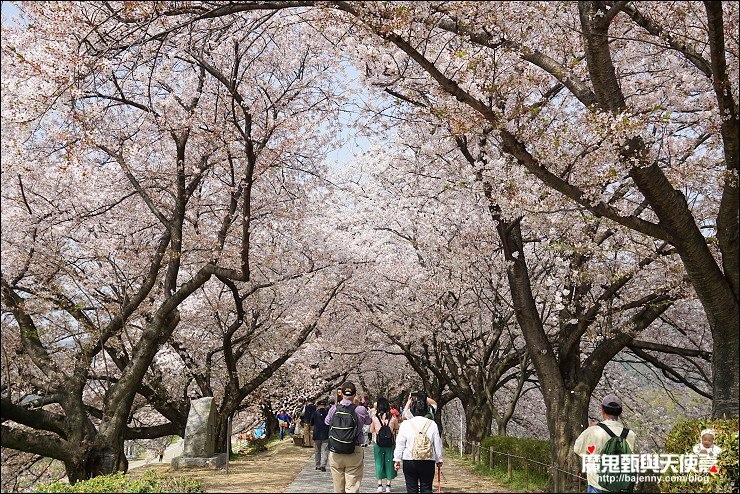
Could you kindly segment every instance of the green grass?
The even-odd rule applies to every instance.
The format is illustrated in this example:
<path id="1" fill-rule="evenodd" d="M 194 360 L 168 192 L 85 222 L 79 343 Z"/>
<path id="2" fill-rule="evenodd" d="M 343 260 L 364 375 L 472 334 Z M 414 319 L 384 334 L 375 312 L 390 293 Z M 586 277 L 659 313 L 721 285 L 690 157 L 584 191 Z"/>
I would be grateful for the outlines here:
<path id="1" fill-rule="evenodd" d="M 548 475 L 536 471 L 531 465 L 530 468 L 528 481 L 525 469 L 514 468 L 512 472 L 512 478 L 509 477 L 506 465 L 495 464 L 493 468 L 488 467 L 486 458 L 483 458 L 483 463 L 474 463 L 470 455 L 467 454 L 460 457 L 459 452 L 450 449 L 446 454 L 461 458 L 464 465 L 485 477 L 493 479 L 499 484 L 509 488 L 513 491 L 524 492 L 540 492 L 545 491 L 548 479 Z"/>

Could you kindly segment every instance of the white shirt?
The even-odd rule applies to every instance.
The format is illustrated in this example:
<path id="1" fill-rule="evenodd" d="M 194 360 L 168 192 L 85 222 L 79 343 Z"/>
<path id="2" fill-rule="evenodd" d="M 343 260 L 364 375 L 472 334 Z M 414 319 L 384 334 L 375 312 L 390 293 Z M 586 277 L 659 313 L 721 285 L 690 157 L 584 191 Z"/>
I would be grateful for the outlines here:
<path id="1" fill-rule="evenodd" d="M 432 421 L 421 416 L 417 416 L 403 421 L 400 426 L 396 439 L 396 446 L 394 452 L 394 462 L 400 462 L 403 460 L 413 460 L 412 453 L 415 436 L 419 432 L 429 423 L 426 434 L 432 442 L 432 459 L 437 463 L 442 463 L 442 444 L 441 437 L 436 422 Z"/>
<path id="2" fill-rule="evenodd" d="M 610 438 L 607 432 L 597 425 L 589 427 L 582 432 L 576 440 L 574 446 L 574 452 L 582 457 L 592 454 L 599 454 L 604 446 Z M 619 421 L 609 419 L 601 421 L 605 425 L 617 436 L 621 435 L 624 427 Z M 587 481 L 589 485 L 601 490 L 605 490 L 598 482 L 598 472 L 593 471 L 587 472 Z M 632 453 L 637 453 L 636 448 L 636 436 L 634 431 L 630 430 L 626 438 L 627 443 L 632 451 Z"/>

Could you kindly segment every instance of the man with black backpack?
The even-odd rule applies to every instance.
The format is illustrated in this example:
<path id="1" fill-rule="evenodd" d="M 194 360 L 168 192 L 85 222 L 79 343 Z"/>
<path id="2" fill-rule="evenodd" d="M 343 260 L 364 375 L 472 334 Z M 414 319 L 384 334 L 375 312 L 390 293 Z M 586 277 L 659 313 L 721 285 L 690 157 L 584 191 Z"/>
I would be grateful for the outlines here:
<path id="1" fill-rule="evenodd" d="M 361 446 L 363 442 L 362 426 L 371 424 L 371 419 L 366 408 L 355 403 L 356 387 L 352 382 L 346 381 L 340 388 L 342 399 L 338 404 L 331 407 L 324 422 L 330 426 L 329 433 L 329 462 L 332 475 L 334 493 L 359 492 L 363 474 L 364 450 Z"/>
<path id="2" fill-rule="evenodd" d="M 630 465 L 630 462 L 623 462 L 620 455 L 627 455 L 636 454 L 636 433 L 623 426 L 619 419 L 622 412 L 622 402 L 615 394 L 609 394 L 602 399 L 601 409 L 602 421 L 590 426 L 581 433 L 574 445 L 574 452 L 584 459 L 583 464 L 593 464 L 599 467 L 587 470 L 588 493 L 633 492 L 638 472 L 620 469 L 622 465 Z M 599 462 L 590 462 L 588 457 L 592 455 L 599 455 Z M 617 468 L 606 469 L 607 465 Z"/>

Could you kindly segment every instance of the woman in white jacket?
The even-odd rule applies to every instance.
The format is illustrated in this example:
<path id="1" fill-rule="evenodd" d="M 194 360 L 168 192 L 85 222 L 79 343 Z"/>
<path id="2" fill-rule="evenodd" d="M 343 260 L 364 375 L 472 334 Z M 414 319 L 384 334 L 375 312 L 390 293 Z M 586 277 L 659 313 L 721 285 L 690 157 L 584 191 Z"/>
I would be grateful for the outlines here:
<path id="1" fill-rule="evenodd" d="M 394 452 L 394 464 L 397 472 L 403 463 L 403 471 L 408 493 L 431 493 L 435 472 L 435 464 L 440 469 L 442 464 L 442 442 L 438 427 L 434 421 L 424 417 L 428 412 L 427 402 L 415 399 L 410 408 L 413 418 L 405 420 L 401 423 L 396 440 L 396 446 Z M 431 447 L 425 458 L 414 458 L 414 444 L 419 442 L 417 436 L 423 433 L 429 440 Z"/>

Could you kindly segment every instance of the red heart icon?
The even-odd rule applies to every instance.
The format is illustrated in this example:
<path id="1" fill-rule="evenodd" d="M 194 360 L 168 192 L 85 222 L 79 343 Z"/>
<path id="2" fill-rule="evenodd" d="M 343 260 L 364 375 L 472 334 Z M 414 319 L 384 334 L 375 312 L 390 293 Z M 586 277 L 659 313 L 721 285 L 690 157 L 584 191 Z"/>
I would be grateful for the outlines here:
<path id="1" fill-rule="evenodd" d="M 718 469 L 716 465 L 712 465 L 710 469 L 709 470 L 712 474 L 716 474 L 718 471 Z"/>
<path id="2" fill-rule="evenodd" d="M 595 446 L 593 445 L 591 445 L 587 447 L 587 449 L 589 453 L 590 454 L 594 452 L 595 448 Z"/>

